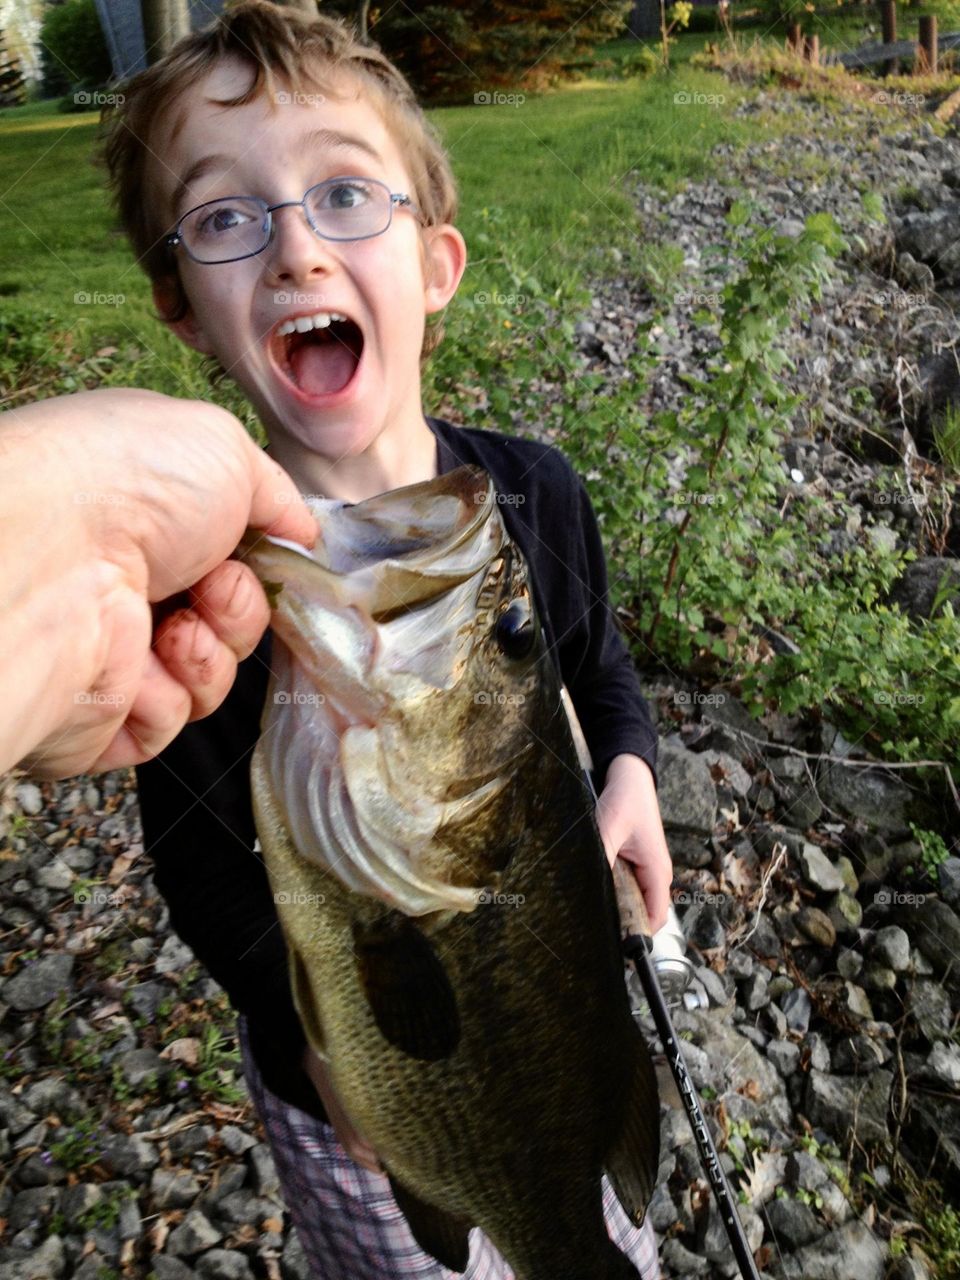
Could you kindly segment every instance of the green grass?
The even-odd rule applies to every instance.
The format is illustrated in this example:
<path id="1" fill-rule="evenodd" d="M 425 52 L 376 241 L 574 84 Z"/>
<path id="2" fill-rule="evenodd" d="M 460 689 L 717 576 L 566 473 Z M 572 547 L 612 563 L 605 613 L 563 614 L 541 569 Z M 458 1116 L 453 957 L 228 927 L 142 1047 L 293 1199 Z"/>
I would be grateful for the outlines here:
<path id="1" fill-rule="evenodd" d="M 430 112 L 448 144 L 461 191 L 460 225 L 473 252 L 461 290 L 468 296 L 481 287 L 489 267 L 479 238 L 489 209 L 500 209 L 518 258 L 550 288 L 580 279 L 590 251 L 600 245 L 642 243 L 645 236 L 624 186 L 631 173 L 672 189 L 709 171 L 712 145 L 759 136 L 759 124 L 734 120 L 731 109 L 742 94 L 716 74 L 683 66 L 685 57 L 702 46 L 705 36 L 693 33 L 676 43 L 675 70 L 641 79 L 589 79 L 526 100 L 519 106 L 475 106 L 440 109 Z M 102 172 L 93 163 L 98 122 L 97 113 L 62 115 L 48 102 L 0 111 L 0 212 L 4 216 L 6 253 L 0 272 L 0 402 L 10 404 L 98 383 L 143 385 L 173 394 L 211 397 L 198 360 L 155 319 L 147 282 L 114 222 Z M 720 106 L 675 105 L 674 94 L 680 89 L 723 96 Z M 227 389 L 216 395 L 236 411 L 241 401 Z"/>

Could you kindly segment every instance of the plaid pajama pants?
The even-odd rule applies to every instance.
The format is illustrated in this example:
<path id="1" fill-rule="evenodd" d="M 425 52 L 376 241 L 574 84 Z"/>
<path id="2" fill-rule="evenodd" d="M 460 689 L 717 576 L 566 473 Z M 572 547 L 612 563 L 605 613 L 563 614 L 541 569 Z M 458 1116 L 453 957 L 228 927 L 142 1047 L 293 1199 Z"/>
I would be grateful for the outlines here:
<path id="1" fill-rule="evenodd" d="M 428 1280 L 514 1280 L 513 1273 L 480 1228 L 471 1230 L 469 1263 L 462 1276 L 441 1265 L 418 1246 L 392 1194 L 386 1176 L 374 1174 L 353 1162 L 337 1140 L 332 1127 L 283 1101 L 264 1086 L 249 1048 L 244 1017 L 239 1018 L 239 1031 L 243 1068 L 252 1100 L 266 1131 L 286 1205 L 316 1280 L 390 1280 L 410 1276 Z M 628 1221 L 608 1181 L 603 1177 L 603 1203 L 609 1236 L 637 1267 L 642 1280 L 661 1280 L 656 1239 L 648 1217 L 639 1230 Z"/>

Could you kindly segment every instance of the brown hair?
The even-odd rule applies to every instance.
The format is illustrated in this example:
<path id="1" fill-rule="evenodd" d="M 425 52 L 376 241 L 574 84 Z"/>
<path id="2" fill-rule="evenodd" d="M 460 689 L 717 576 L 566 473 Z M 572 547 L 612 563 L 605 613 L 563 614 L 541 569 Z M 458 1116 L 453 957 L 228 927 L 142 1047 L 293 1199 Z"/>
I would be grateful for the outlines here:
<path id="1" fill-rule="evenodd" d="M 156 201 L 150 199 L 143 180 L 150 154 L 149 139 L 159 117 L 186 91 L 223 59 L 236 58 L 251 69 L 252 77 L 248 90 L 232 99 L 215 101 L 217 106 L 241 106 L 255 99 L 262 90 L 273 96 L 278 82 L 294 93 L 322 87 L 321 74 L 351 73 L 368 93 L 401 152 L 412 181 L 412 195 L 427 227 L 454 221 L 457 211 L 456 185 L 442 141 L 422 111 L 407 80 L 376 46 L 361 43 L 342 21 L 260 0 L 243 0 L 229 7 L 213 24 L 180 40 L 162 60 L 132 78 L 123 88 L 116 104 L 105 109 L 103 154 L 120 221 L 138 259 L 153 282 L 171 278 L 176 282 L 175 301 L 162 320 L 180 320 L 189 306 L 179 275 L 175 257 L 164 242 L 170 227 L 160 225 Z M 441 314 L 428 317 L 420 362 L 438 345 L 443 333 Z"/>

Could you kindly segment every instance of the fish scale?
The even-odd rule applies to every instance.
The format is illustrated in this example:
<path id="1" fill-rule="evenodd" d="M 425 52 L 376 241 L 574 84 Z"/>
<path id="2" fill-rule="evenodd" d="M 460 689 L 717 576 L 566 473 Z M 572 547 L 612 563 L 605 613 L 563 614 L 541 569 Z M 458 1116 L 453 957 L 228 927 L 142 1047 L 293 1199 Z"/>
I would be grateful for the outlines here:
<path id="1" fill-rule="evenodd" d="M 478 468 L 462 468 L 435 481 L 380 496 L 370 518 L 391 521 L 397 538 L 441 501 L 448 516 L 427 521 L 434 555 L 421 542 L 411 555 L 437 572 L 424 578 L 420 600 L 412 574 L 396 574 L 404 554 L 385 544 L 392 582 L 403 582 L 407 609 L 422 610 L 424 644 L 448 618 L 455 588 L 472 638 L 459 675 L 412 662 L 423 682 L 370 669 L 383 709 L 379 730 L 398 756 L 396 777 L 418 779 L 433 800 L 500 771 L 503 783 L 436 830 L 421 875 L 436 878 L 438 901 L 452 886 L 475 891 L 472 907 L 405 912 L 393 879 L 371 883 L 367 893 L 348 886 L 338 865 L 344 856 L 328 823 L 314 838 L 299 820 L 294 842 L 280 800 L 283 770 L 297 766 L 283 746 L 297 742 L 307 716 L 323 717 L 324 700 L 311 707 L 267 700 L 263 738 L 254 755 L 252 774 L 255 818 L 291 961 L 294 997 L 309 1043 L 325 1059 L 333 1086 L 351 1122 L 377 1152 L 418 1243 L 450 1269 L 464 1270 L 469 1228 L 481 1226 L 522 1280 L 628 1280 L 637 1270 L 609 1241 L 602 1211 L 601 1174 L 606 1170 L 630 1218 L 641 1221 L 657 1168 L 659 1110 L 652 1063 L 629 1011 L 611 876 L 544 637 L 531 615 L 528 652 L 513 658 L 498 626 L 511 603 L 531 608 L 526 564 L 505 537 L 490 479 Z M 364 555 L 367 601 L 322 563 L 322 535 L 317 563 L 288 549 L 261 545 L 247 556 L 262 579 L 283 584 L 275 599 L 295 665 L 312 638 L 294 629 L 323 608 L 377 611 L 377 575 Z M 472 569 L 461 542 L 473 521 L 480 555 L 473 588 L 455 587 L 443 570 L 453 547 L 459 574 Z M 357 530 L 363 529 L 363 503 L 345 509 Z M 346 772 L 347 801 L 363 803 Z M 434 663 L 451 660 L 441 646 Z"/>

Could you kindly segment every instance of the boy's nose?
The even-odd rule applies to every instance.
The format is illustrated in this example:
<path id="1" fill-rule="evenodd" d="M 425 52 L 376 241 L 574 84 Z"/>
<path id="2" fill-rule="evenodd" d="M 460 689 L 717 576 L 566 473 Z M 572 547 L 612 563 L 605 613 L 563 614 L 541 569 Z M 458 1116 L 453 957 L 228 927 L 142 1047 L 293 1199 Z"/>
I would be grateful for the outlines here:
<path id="1" fill-rule="evenodd" d="M 272 213 L 273 231 L 271 240 L 264 252 L 272 275 L 279 279 L 306 279 L 317 271 L 328 272 L 336 262 L 335 243 L 324 239 L 316 234 L 308 222 L 303 207 L 291 205 L 278 208 Z"/>

